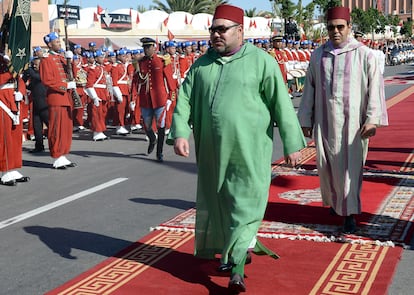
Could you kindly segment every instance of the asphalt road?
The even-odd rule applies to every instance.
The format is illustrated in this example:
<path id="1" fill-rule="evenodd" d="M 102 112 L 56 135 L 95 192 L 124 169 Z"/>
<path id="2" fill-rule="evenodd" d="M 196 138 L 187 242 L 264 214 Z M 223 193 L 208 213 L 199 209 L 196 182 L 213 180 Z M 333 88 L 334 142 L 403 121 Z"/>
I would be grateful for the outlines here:
<path id="1" fill-rule="evenodd" d="M 143 134 L 133 134 L 125 137 L 113 135 L 110 140 L 102 142 L 92 142 L 90 132 L 75 133 L 69 159 L 79 165 L 64 171 L 52 169 L 52 159 L 47 152 L 34 155 L 27 152 L 34 147 L 34 142 L 26 141 L 23 145 L 23 166 L 20 172 L 31 177 L 31 181 L 14 187 L 0 186 L 0 294 L 32 295 L 41 294 L 58 286 L 104 260 L 147 234 L 150 227 L 156 226 L 162 222 L 195 205 L 196 179 L 196 169 L 193 146 L 188 159 L 175 156 L 171 147 L 165 146 L 165 162 L 161 164 L 155 161 L 155 155 L 146 156 L 147 143 Z M 413 287 L 412 276 L 414 261 L 414 240 L 410 251 L 406 249 L 390 290 L 390 294 L 412 294 Z M 406 73 L 411 70 L 411 66 L 386 67 L 386 75 Z M 402 90 L 402 86 L 391 86 L 386 88 L 387 97 L 391 96 Z M 282 157 L 280 141 L 276 135 L 274 159 Z M 300 99 L 296 98 L 292 101 L 297 106 Z M 114 129 L 110 129 L 108 133 L 114 133 Z"/>

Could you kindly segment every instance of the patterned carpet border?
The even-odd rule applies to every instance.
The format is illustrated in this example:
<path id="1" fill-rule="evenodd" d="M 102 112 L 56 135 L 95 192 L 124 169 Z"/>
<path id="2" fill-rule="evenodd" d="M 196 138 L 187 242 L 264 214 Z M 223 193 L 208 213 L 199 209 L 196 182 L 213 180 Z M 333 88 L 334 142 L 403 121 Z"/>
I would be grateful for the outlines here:
<path id="1" fill-rule="evenodd" d="M 384 199 L 377 212 L 375 212 L 369 222 L 360 227 L 356 233 L 351 235 L 340 234 L 342 226 L 337 225 L 299 223 L 287 223 L 271 221 L 263 221 L 259 229 L 258 236 L 265 238 L 300 240 L 307 240 L 319 242 L 345 242 L 355 244 L 373 244 L 381 246 L 391 246 L 398 245 L 406 247 L 407 238 L 413 233 L 414 199 L 414 176 L 398 176 L 399 182 L 395 187 Z M 183 232 L 194 232 L 195 224 L 195 217 L 196 209 L 192 208 L 150 230 L 163 230 Z M 292 170 L 286 173 L 289 175 L 309 175 L 309 173 L 315 174 L 315 171 L 310 171 Z M 363 177 L 378 177 L 377 173 L 365 173 Z M 384 173 L 381 177 L 395 177 L 397 176 Z M 318 192 L 311 192 L 313 199 Z M 279 175 L 284 174 L 279 171 Z"/>

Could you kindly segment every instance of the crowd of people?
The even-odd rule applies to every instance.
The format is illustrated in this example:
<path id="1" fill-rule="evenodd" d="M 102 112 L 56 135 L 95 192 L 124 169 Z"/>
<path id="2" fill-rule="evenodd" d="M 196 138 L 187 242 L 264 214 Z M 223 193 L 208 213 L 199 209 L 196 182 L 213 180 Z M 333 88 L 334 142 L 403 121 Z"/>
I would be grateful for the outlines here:
<path id="1" fill-rule="evenodd" d="M 327 17 L 328 40 L 323 44 L 276 35 L 268 39 L 243 39 L 243 9 L 230 5 L 219 5 L 215 11 L 210 31 L 210 40 L 178 42 L 170 41 L 160 44 L 150 36 L 141 39 L 142 49 L 121 48 L 112 52 L 91 42 L 88 49 L 74 43 L 71 50 L 63 50 L 59 36 L 55 31 L 46 35 L 44 40 L 47 51 L 39 47 L 34 48 L 30 68 L 19 77 L 13 77 L 8 69 L 9 57 L 0 54 L 0 136 L 3 140 L 0 153 L 1 184 L 11 186 L 31 179 L 17 172 L 22 165 L 22 119 L 28 117 L 35 141 L 34 153 L 45 152 L 46 139 L 55 169 L 66 169 L 77 166 L 69 158 L 73 132 L 92 131 L 91 141 L 102 141 L 108 138 L 106 131 L 109 125 L 116 126 L 116 134 L 127 136 L 133 131 L 144 130 L 148 140 L 148 155 L 156 149 L 156 161 L 163 162 L 163 143 L 173 144 L 176 155 L 188 157 L 190 133 L 194 135 L 198 175 L 195 255 L 213 259 L 220 254 L 221 264 L 218 271 L 230 273 L 229 289 L 235 293 L 247 291 L 244 280 L 244 266 L 251 261 L 251 253 L 265 253 L 277 259 L 278 255 L 265 247 L 255 238 L 265 211 L 271 174 L 273 127 L 276 123 L 282 141 L 285 160 L 288 165 L 295 167 L 301 162 L 301 151 L 306 145 L 305 137 L 314 137 L 317 150 L 317 166 L 320 177 L 322 198 L 325 206 L 329 206 L 331 214 L 344 216 L 344 233 L 354 233 L 356 229 L 355 215 L 361 214 L 361 198 L 362 173 L 367 151 L 369 137 L 374 136 L 377 128 L 388 124 L 382 77 L 385 61 L 374 43 L 372 49 L 358 41 L 359 33 L 352 34 L 349 8 L 337 7 L 328 10 Z M 302 95 L 298 115 L 294 109 L 290 97 Z M 30 105 L 29 110 L 24 111 L 24 105 Z"/>

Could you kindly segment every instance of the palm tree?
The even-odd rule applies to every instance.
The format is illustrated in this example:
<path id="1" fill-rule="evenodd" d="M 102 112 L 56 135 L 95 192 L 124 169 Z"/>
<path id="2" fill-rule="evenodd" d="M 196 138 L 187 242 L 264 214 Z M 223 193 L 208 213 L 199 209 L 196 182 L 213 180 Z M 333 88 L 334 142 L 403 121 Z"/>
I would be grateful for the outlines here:
<path id="1" fill-rule="evenodd" d="M 160 0 L 153 0 L 154 8 L 160 10 L 170 13 L 177 11 L 184 11 L 192 14 L 201 13 L 209 13 L 214 12 L 214 10 L 217 5 L 227 3 L 227 1 L 216 0 L 210 1 L 212 0 L 168 0 L 164 1 Z"/>
<path id="2" fill-rule="evenodd" d="M 209 0 L 210 6 L 205 13 L 213 14 L 217 6 L 224 4 L 228 4 L 228 1 L 218 0 L 211 0 L 210 2 Z"/>
<path id="3" fill-rule="evenodd" d="M 244 14 L 249 17 L 253 17 L 257 16 L 256 9 L 257 8 L 253 8 L 251 9 L 245 10 Z"/>

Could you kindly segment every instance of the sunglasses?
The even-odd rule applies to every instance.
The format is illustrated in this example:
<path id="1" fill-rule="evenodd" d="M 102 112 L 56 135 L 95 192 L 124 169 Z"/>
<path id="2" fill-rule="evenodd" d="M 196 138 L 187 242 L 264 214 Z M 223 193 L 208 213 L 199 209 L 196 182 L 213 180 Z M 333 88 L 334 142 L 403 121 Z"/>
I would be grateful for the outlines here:
<path id="1" fill-rule="evenodd" d="M 224 34 L 225 33 L 231 28 L 239 26 L 239 24 L 235 24 L 230 26 L 225 27 L 227 26 L 222 26 L 210 27 L 209 29 L 209 33 L 212 34 L 216 33 L 216 32 L 220 34 Z"/>
<path id="2" fill-rule="evenodd" d="M 327 28 L 328 31 L 334 31 L 336 28 L 338 31 L 342 31 L 344 30 L 346 26 L 343 24 L 339 24 L 341 25 L 328 25 Z"/>

